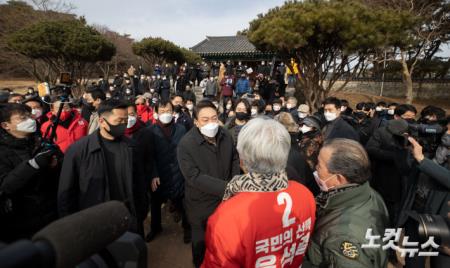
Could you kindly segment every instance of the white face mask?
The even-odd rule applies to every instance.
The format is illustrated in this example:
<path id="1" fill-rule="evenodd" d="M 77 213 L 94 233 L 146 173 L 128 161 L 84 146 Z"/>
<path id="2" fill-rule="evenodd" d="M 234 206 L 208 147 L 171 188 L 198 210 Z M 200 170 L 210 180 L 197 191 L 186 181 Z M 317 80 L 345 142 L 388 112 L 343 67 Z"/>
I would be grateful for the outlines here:
<path id="1" fill-rule="evenodd" d="M 173 115 L 170 113 L 163 113 L 159 115 L 159 121 L 164 124 L 167 124 L 171 122 L 173 118 Z"/>
<path id="2" fill-rule="evenodd" d="M 390 115 L 394 115 L 395 110 L 393 109 L 389 109 L 387 113 Z"/>
<path id="3" fill-rule="evenodd" d="M 219 104 L 217 103 L 213 103 L 217 110 L 219 108 Z"/>
<path id="4" fill-rule="evenodd" d="M 41 117 L 42 113 L 42 110 L 40 109 L 32 109 L 32 115 L 36 118 L 37 118 Z"/>
<path id="5" fill-rule="evenodd" d="M 313 174 L 317 184 L 319 186 L 320 190 L 324 192 L 327 192 L 331 189 L 326 185 L 326 182 L 335 176 L 335 174 L 330 176 L 326 179 L 325 180 L 321 180 L 319 176 L 317 171 L 314 171 Z"/>
<path id="6" fill-rule="evenodd" d="M 149 90 L 151 91 L 149 92 L 154 93 L 155 89 L 154 90 L 153 88 Z"/>
<path id="7" fill-rule="evenodd" d="M 287 109 L 292 109 L 294 106 L 293 105 L 288 103 L 286 106 Z"/>
<path id="8" fill-rule="evenodd" d="M 375 111 L 376 110 L 378 112 L 382 111 L 384 109 L 381 107 L 376 107 Z"/>
<path id="9" fill-rule="evenodd" d="M 37 127 L 36 126 L 36 121 L 30 118 L 27 119 L 18 124 L 17 125 L 17 131 L 19 131 L 27 133 L 33 133 L 35 132 Z"/>
<path id="10" fill-rule="evenodd" d="M 312 128 L 305 125 L 303 125 L 300 129 L 300 130 L 302 133 L 306 133 L 312 130 Z"/>
<path id="11" fill-rule="evenodd" d="M 200 128 L 200 131 L 203 135 L 208 137 L 211 138 L 215 137 L 217 133 L 219 128 L 219 124 L 217 123 L 209 123 L 204 126 Z"/>
<path id="12" fill-rule="evenodd" d="M 230 110 L 232 106 L 231 104 L 227 104 L 226 107 L 227 110 Z"/>
<path id="13" fill-rule="evenodd" d="M 343 106 L 342 105 L 340 109 L 342 113 L 343 112 L 346 111 L 347 107 Z"/>
<path id="14" fill-rule="evenodd" d="M 135 125 L 137 121 L 137 117 L 133 116 L 128 116 L 128 121 L 127 128 L 131 128 Z"/>
<path id="15" fill-rule="evenodd" d="M 273 109 L 275 112 L 280 111 L 281 107 L 279 105 L 275 105 L 274 107 L 273 105 Z"/>
<path id="16" fill-rule="evenodd" d="M 324 115 L 326 120 L 329 121 L 333 121 L 337 118 L 337 114 L 335 113 L 329 112 L 325 112 Z"/>
<path id="17" fill-rule="evenodd" d="M 257 114 L 257 109 L 251 109 L 251 114 L 252 116 L 256 116 Z"/>
<path id="18" fill-rule="evenodd" d="M 304 118 L 308 115 L 306 113 L 298 112 L 298 114 L 299 118 L 303 119 Z"/>
<path id="19" fill-rule="evenodd" d="M 187 104 L 186 106 L 189 111 L 192 111 L 194 106 L 193 104 Z"/>

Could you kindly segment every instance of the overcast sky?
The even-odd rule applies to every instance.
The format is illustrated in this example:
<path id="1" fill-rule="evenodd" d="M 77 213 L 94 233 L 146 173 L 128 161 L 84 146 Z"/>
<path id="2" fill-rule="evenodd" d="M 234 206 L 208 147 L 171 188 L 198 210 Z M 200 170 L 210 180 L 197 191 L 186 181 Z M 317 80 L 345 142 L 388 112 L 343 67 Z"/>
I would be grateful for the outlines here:
<path id="1" fill-rule="evenodd" d="M 77 8 L 73 11 L 78 15 L 84 15 L 89 24 L 100 24 L 120 33 L 127 33 L 137 40 L 148 36 L 164 38 L 184 47 L 190 48 L 204 39 L 207 35 L 212 36 L 235 35 L 237 31 L 247 28 L 250 21 L 260 13 L 264 13 L 269 9 L 283 4 L 285 0 L 127 0 L 110 0 L 106 1 L 84 0 L 69 1 Z"/>

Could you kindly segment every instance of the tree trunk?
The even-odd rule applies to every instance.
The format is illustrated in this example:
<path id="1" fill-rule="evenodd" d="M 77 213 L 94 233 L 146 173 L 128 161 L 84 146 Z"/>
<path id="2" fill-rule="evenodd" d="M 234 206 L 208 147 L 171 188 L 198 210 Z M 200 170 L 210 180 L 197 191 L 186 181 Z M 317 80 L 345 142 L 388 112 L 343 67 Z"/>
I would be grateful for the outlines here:
<path id="1" fill-rule="evenodd" d="M 405 87 L 406 93 L 406 103 L 411 105 L 414 97 L 413 94 L 412 73 L 412 69 L 410 70 L 406 61 L 406 57 L 404 53 L 405 52 L 401 52 L 401 56 L 402 72 L 403 83 Z"/>
<path id="2" fill-rule="evenodd" d="M 402 57 L 402 62 L 401 60 L 402 66 L 402 73 L 403 83 L 405 88 L 406 96 L 406 103 L 408 104 L 412 104 L 413 98 L 413 87 L 412 76 L 410 71 L 406 62 L 406 58 L 404 57 Z"/>

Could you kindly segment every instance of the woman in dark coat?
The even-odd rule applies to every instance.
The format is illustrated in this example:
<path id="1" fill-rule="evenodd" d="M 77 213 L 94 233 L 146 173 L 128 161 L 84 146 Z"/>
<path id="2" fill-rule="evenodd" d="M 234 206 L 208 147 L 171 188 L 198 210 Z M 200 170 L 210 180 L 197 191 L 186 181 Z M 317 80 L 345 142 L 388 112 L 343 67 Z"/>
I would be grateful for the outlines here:
<path id="1" fill-rule="evenodd" d="M 285 126 L 289 133 L 291 137 L 291 147 L 289 152 L 287 165 L 286 168 L 289 180 L 294 180 L 304 185 L 315 195 L 316 195 L 320 192 L 318 187 L 313 176 L 313 173 L 306 160 L 306 158 L 300 148 L 298 139 L 299 135 L 299 126 L 295 122 L 291 114 L 286 112 L 282 112 L 273 118 L 278 121 Z"/>

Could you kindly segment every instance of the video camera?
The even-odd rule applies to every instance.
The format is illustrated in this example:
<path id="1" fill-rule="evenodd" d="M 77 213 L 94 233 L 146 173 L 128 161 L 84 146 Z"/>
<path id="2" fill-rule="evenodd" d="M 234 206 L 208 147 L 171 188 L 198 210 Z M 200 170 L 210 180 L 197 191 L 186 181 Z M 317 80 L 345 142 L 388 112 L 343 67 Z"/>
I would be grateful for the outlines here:
<path id="1" fill-rule="evenodd" d="M 424 154 L 428 157 L 433 158 L 439 144 L 442 135 L 447 129 L 437 122 L 432 124 L 416 123 L 409 123 L 409 132 L 410 136 L 414 137 L 423 147 Z"/>
<path id="2" fill-rule="evenodd" d="M 406 213 L 409 217 L 417 222 L 417 231 L 419 235 L 421 242 L 427 241 L 430 237 L 434 237 L 434 241 L 441 246 L 450 247 L 450 213 L 445 219 L 442 215 L 419 214 L 413 211 L 407 211 Z M 450 201 L 448 205 L 450 208 Z"/>
<path id="3" fill-rule="evenodd" d="M 65 103 L 69 102 L 69 96 L 71 95 L 72 83 L 72 79 L 70 73 L 66 72 L 62 72 L 60 75 L 60 84 L 57 85 L 49 90 L 59 97 L 61 103 L 56 116 L 52 119 L 52 123 L 50 123 L 44 134 L 41 146 L 38 150 L 39 151 L 47 149 L 51 149 L 56 146 L 54 142 L 56 135 L 56 129 L 60 123 L 60 119 L 63 108 Z"/>

